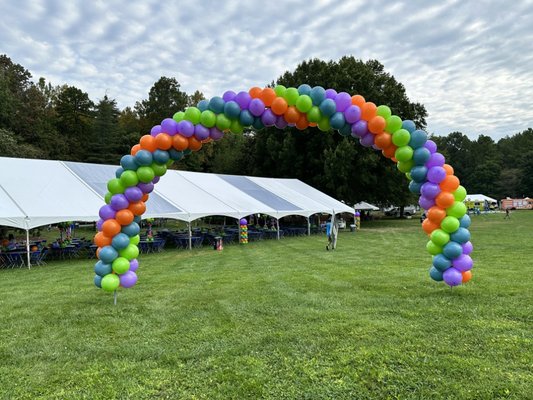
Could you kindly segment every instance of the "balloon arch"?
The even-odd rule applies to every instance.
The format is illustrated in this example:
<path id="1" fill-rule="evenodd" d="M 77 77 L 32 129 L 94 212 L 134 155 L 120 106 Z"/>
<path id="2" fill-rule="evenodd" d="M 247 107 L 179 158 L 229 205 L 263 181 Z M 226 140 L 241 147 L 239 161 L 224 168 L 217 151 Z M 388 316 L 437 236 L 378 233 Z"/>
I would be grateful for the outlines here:
<path id="1" fill-rule="evenodd" d="M 98 246 L 94 282 L 96 286 L 107 291 L 114 291 L 119 287 L 130 288 L 137 283 L 138 249 L 141 216 L 146 210 L 145 204 L 160 177 L 165 174 L 168 166 L 194 151 L 200 150 L 205 142 L 221 140 L 226 132 L 242 133 L 244 128 L 259 130 L 265 127 L 275 126 L 280 129 L 295 126 L 299 131 L 314 126 L 323 131 L 334 129 L 344 136 L 358 139 L 362 145 L 382 152 L 384 156 L 397 163 L 397 168 L 408 177 L 410 191 L 420 195 L 419 204 L 428 214 L 421 227 L 429 236 L 426 249 L 434 257 L 429 272 L 431 279 L 453 286 L 470 281 L 473 262 L 469 254 L 473 251 L 468 228 L 471 222 L 465 205 L 466 189 L 462 187 L 451 166 L 446 164 L 444 156 L 437 152 L 437 145 L 427 138 L 426 132 L 417 129 L 412 121 L 392 115 L 389 107 L 368 102 L 361 96 L 304 84 L 296 88 L 279 85 L 274 88 L 254 88 L 236 93 L 228 90 L 223 96 L 201 101 L 194 107 L 178 112 L 152 128 L 150 133 L 141 137 L 139 143 L 132 147 L 131 154 L 123 156 L 115 178 L 108 181 L 105 199 L 107 204 L 101 207 L 94 242 Z"/>

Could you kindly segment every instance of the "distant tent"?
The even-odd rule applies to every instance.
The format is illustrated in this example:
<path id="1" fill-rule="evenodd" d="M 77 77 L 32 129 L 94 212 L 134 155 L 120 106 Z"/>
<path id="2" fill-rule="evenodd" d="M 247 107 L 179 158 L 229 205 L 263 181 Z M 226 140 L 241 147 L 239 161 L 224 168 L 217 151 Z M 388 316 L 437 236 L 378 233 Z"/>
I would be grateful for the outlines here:
<path id="1" fill-rule="evenodd" d="M 369 203 L 363 201 L 358 203 L 357 202 L 354 206 L 355 211 L 356 210 L 365 211 L 378 211 L 379 209 L 379 208 Z"/>
<path id="2" fill-rule="evenodd" d="M 490 203 L 497 203 L 497 200 L 489 197 L 485 195 L 481 194 L 468 194 L 466 198 L 465 197 L 465 201 L 470 202 L 479 202 L 479 203 L 487 201 Z"/>

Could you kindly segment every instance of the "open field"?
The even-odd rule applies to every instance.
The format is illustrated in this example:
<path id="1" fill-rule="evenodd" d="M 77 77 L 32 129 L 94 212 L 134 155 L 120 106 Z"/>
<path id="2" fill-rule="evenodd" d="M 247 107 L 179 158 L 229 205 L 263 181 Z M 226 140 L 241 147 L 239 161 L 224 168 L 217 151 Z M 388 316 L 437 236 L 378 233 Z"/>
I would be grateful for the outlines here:
<path id="1" fill-rule="evenodd" d="M 142 256 L 137 287 L 120 291 L 116 308 L 111 295 L 95 288 L 92 283 L 94 260 L 57 261 L 31 270 L 0 270 L 0 399 L 64 398 L 283 399 L 451 398 L 456 399 L 533 398 L 533 271 L 532 254 L 533 212 L 514 212 L 511 221 L 505 221 L 502 214 L 473 217 L 474 278 L 467 286 L 451 289 L 428 279 L 430 257 L 425 251 L 426 238 L 417 220 L 363 222 L 361 232 L 341 234 L 336 252 L 325 252 L 325 236 L 253 243 L 246 246 L 228 246 L 222 253 L 211 250 L 172 251 Z"/>

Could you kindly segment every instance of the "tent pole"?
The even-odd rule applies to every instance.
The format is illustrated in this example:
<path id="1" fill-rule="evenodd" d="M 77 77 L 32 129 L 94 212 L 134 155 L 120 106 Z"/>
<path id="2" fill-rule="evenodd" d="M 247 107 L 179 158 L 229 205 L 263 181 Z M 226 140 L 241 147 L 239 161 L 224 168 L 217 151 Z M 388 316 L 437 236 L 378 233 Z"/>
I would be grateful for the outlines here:
<path id="1" fill-rule="evenodd" d="M 277 228 L 277 240 L 280 240 L 280 234 L 279 219 L 276 218 Z"/>
<path id="2" fill-rule="evenodd" d="M 311 229 L 310 218 L 308 215 L 307 220 L 308 235 L 309 237 L 311 233 Z"/>
<path id="3" fill-rule="evenodd" d="M 29 229 L 26 229 L 26 243 L 27 257 L 28 269 L 31 269 L 30 258 L 30 251 L 29 234 Z"/>
<path id="4" fill-rule="evenodd" d="M 114 293 L 114 304 L 116 307 L 117 301 L 117 290 L 115 290 Z"/>
<path id="5" fill-rule="evenodd" d="M 192 250 L 192 235 L 191 224 L 192 223 L 188 222 L 188 227 L 189 243 L 189 250 Z"/>

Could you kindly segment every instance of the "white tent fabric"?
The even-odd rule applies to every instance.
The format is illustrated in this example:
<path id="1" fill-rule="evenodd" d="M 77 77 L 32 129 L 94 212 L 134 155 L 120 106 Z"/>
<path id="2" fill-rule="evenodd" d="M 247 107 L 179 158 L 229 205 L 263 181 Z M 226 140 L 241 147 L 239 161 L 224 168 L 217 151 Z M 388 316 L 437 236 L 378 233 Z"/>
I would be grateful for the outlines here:
<path id="1" fill-rule="evenodd" d="M 481 194 L 468 194 L 465 199 L 465 201 L 480 202 L 488 201 L 490 203 L 497 202 L 497 200 L 489 197 L 485 195 Z"/>
<path id="2" fill-rule="evenodd" d="M 219 215 L 239 218 L 258 213 L 267 214 L 278 219 L 290 215 L 309 216 L 316 213 L 353 213 L 354 209 L 296 179 L 282 179 L 199 173 L 169 170 L 156 186 L 147 203 L 145 218 L 154 217 L 172 218 L 189 222 L 210 215 Z M 107 182 L 115 176 L 116 166 L 69 162 L 8 158 L 0 158 L 0 225 L 29 229 L 39 226 L 65 221 L 95 221 L 99 218 L 98 211 L 104 203 L 103 198 L 107 190 Z"/>
<path id="3" fill-rule="evenodd" d="M 357 202 L 354 206 L 355 211 L 356 210 L 367 211 L 367 210 L 374 211 L 378 211 L 379 209 L 379 208 L 369 203 L 363 201 L 358 203 Z"/>

